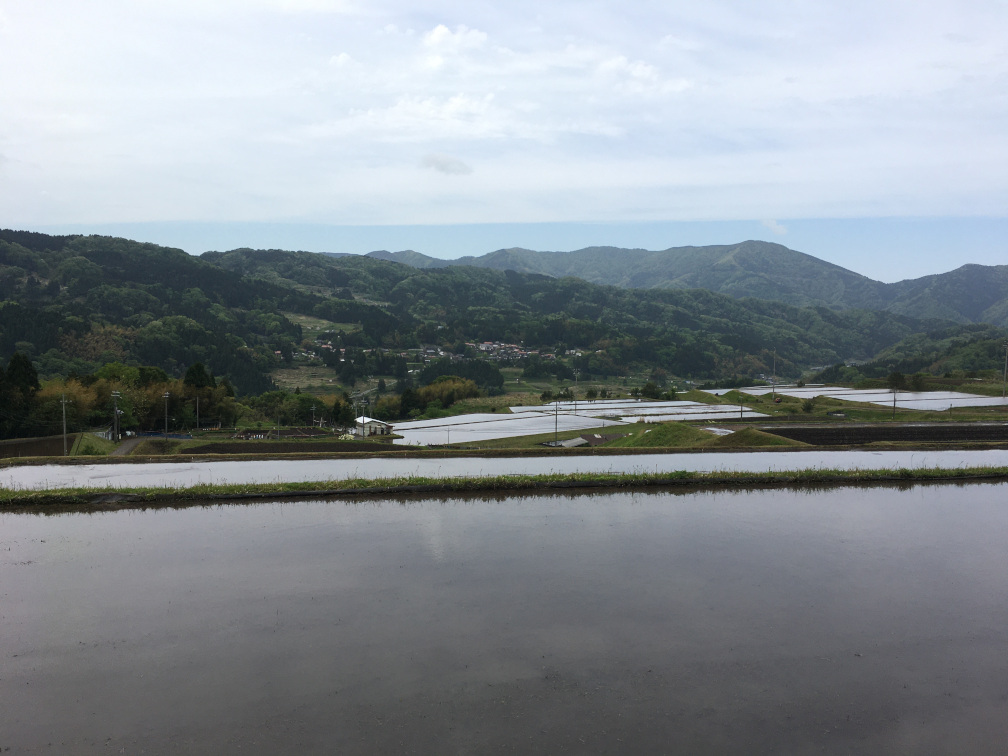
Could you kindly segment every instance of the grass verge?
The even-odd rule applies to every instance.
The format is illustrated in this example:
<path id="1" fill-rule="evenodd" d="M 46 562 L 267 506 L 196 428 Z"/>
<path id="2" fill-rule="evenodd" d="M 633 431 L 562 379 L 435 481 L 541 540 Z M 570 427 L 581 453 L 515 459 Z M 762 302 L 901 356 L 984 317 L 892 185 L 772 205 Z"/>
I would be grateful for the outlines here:
<path id="1" fill-rule="evenodd" d="M 53 512 L 62 511 L 96 511 L 228 501 L 249 501 L 269 499 L 350 498 L 385 495 L 456 493 L 514 493 L 554 489 L 581 489 L 714 488 L 798 487 L 884 483 L 914 483 L 950 481 L 1008 480 L 1008 467 L 976 467 L 956 469 L 931 468 L 927 469 L 853 470 L 825 469 L 762 473 L 734 472 L 701 473 L 685 471 L 657 473 L 590 473 L 442 478 L 410 477 L 235 485 L 207 484 L 176 488 L 85 488 L 38 491 L 0 491 L 0 510 Z"/>

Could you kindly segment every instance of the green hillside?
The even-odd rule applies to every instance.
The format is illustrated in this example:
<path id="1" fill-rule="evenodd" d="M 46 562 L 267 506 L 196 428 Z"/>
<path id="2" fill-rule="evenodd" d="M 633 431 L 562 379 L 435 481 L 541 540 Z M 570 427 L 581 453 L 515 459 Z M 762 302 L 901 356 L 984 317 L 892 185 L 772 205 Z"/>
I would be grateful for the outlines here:
<path id="1" fill-rule="evenodd" d="M 610 377 L 650 371 L 704 380 L 770 374 L 776 352 L 777 376 L 797 378 L 811 366 L 870 360 L 901 343 L 924 354 L 933 349 L 931 333 L 947 338 L 970 333 L 969 328 L 890 312 L 793 305 L 767 299 L 737 298 L 702 289 L 637 289 L 593 284 L 580 279 L 466 266 L 420 269 L 375 257 L 248 249 L 207 253 L 197 259 L 178 250 L 111 237 L 54 236 L 0 230 L 0 360 L 19 352 L 29 357 L 42 377 L 88 373 L 109 362 L 157 366 L 176 378 L 198 361 L 219 377 L 227 376 L 239 393 L 257 393 L 272 387 L 270 375 L 299 356 L 339 368 L 348 381 L 396 354 L 395 375 L 403 374 L 402 351 L 433 346 L 449 353 L 476 355 L 465 343 L 500 342 L 517 346 L 501 358 L 533 375 L 542 373 Z M 760 248 L 720 248 L 723 267 L 751 263 Z"/>
<path id="2" fill-rule="evenodd" d="M 705 289 L 738 298 L 750 297 L 783 302 L 799 306 L 825 306 L 838 309 L 884 310 L 921 319 L 939 319 L 962 323 L 979 322 L 1008 327 L 1008 266 L 967 265 L 951 272 L 890 284 L 882 283 L 781 245 L 760 241 L 747 241 L 732 245 L 670 248 L 662 251 L 608 247 L 591 247 L 571 252 L 540 252 L 516 248 L 499 250 L 479 257 L 465 257 L 450 261 L 441 261 L 415 253 L 378 253 L 382 258 L 421 268 L 458 265 L 540 274 L 555 277 L 575 276 L 596 284 L 628 288 Z"/>

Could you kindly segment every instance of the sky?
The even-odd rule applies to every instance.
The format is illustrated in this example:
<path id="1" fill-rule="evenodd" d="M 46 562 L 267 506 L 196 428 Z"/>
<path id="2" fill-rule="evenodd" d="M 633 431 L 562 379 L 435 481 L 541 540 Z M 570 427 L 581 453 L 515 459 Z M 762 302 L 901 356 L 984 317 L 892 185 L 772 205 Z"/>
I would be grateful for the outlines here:
<path id="1" fill-rule="evenodd" d="M 674 0 L 513 2 L 368 0 L 5 0 L 0 6 L 0 226 L 61 233 L 108 233 L 180 247 L 192 253 L 243 246 L 342 252 L 408 249 L 446 258 L 515 246 L 564 251 L 597 244 L 654 249 L 759 239 L 780 243 L 883 281 L 954 269 L 963 263 L 1008 264 L 1008 4 L 1000 0 L 681 2 Z"/>

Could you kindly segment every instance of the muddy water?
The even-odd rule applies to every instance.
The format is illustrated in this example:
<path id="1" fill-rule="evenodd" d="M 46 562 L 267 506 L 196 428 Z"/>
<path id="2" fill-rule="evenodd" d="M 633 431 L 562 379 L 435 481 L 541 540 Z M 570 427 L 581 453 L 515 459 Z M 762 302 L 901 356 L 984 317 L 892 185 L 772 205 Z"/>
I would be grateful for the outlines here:
<path id="1" fill-rule="evenodd" d="M 0 515 L 0 749 L 29 753 L 326 752 L 350 753 L 557 752 L 994 752 L 1008 742 L 1008 617 L 1008 484 L 840 489 L 813 492 L 655 493 L 341 504 L 316 502 L 54 516 Z"/>

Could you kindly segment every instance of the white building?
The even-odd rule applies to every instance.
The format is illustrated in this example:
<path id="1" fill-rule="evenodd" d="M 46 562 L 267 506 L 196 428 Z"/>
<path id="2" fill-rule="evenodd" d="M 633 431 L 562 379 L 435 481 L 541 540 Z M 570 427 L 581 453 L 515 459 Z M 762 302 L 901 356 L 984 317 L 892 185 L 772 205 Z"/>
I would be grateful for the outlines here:
<path id="1" fill-rule="evenodd" d="M 386 435 L 390 435 L 392 431 L 392 425 L 379 420 L 360 415 L 355 421 L 355 436 L 364 437 Z"/>

